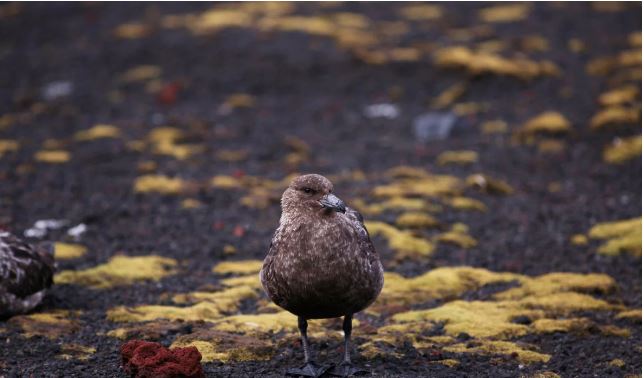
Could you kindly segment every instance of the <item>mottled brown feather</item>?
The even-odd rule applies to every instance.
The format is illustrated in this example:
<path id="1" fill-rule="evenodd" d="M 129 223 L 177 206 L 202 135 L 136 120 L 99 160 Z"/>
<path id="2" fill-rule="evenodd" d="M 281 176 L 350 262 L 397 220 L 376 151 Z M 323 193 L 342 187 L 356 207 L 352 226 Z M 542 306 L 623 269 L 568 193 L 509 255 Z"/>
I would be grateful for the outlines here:
<path id="1" fill-rule="evenodd" d="M 324 195 L 332 192 L 333 188 L 329 180 L 319 175 L 307 175 L 296 178 L 282 196 L 282 217 L 273 238 L 260 275 L 263 286 L 268 295 L 278 306 L 307 319 L 340 317 L 363 310 L 375 300 L 383 287 L 383 272 L 381 263 L 359 213 L 349 208 L 343 213 L 328 210 L 321 207 L 318 201 Z M 316 193 L 312 195 L 301 194 L 304 187 L 314 188 Z"/>

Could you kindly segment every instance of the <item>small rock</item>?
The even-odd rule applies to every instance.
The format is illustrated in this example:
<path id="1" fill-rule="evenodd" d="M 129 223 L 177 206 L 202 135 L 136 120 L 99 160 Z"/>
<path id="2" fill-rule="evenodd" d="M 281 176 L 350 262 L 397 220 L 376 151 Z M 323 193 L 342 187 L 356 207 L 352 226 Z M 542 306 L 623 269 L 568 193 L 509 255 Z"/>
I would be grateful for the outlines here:
<path id="1" fill-rule="evenodd" d="M 399 109 L 396 105 L 385 103 L 377 104 L 370 105 L 365 108 L 363 112 L 364 116 L 368 118 L 381 118 L 394 119 L 398 117 L 400 113 Z"/>
<path id="2" fill-rule="evenodd" d="M 73 83 L 69 81 L 56 81 L 46 84 L 42 89 L 42 96 L 47 100 L 54 100 L 63 97 L 69 96 L 73 91 Z"/>
<path id="3" fill-rule="evenodd" d="M 413 128 L 414 134 L 417 140 L 424 142 L 435 140 L 442 140 L 448 137 L 457 119 L 455 114 L 448 112 L 428 112 L 420 115 L 413 120 Z"/>

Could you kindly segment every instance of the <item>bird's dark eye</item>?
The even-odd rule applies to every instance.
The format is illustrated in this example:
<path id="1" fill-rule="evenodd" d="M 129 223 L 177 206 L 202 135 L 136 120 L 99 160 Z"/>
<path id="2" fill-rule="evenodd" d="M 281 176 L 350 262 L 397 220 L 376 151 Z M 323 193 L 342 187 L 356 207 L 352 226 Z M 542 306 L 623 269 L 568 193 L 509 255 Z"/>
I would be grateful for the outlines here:
<path id="1" fill-rule="evenodd" d="M 307 194 L 310 194 L 314 193 L 314 190 L 310 188 L 306 187 L 302 189 L 303 192 Z"/>

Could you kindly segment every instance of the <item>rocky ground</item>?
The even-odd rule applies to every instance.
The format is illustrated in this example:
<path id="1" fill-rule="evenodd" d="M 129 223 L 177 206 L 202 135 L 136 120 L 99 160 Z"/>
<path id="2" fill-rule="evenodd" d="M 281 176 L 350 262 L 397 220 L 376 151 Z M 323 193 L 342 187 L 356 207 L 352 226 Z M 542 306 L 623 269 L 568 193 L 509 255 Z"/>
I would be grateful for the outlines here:
<path id="1" fill-rule="evenodd" d="M 516 377 L 641 376 L 641 3 L 435 4 L 412 3 L 78 4 L 1 4 L 0 13 L 0 226 L 32 239 L 57 241 L 58 275 L 50 295 L 33 314 L 0 321 L 0 377 L 124 377 L 118 348 L 128 339 L 147 339 L 174 346 L 197 346 L 208 377 L 279 376 L 302 359 L 294 318 L 268 303 L 255 277 L 279 218 L 279 196 L 294 173 L 315 172 L 331 177 L 341 198 L 361 211 L 388 272 L 380 300 L 356 319 L 354 361 L 372 371 L 372 376 L 471 376 Z M 310 326 L 316 355 L 321 362 L 339 361 L 342 351 L 339 322 L 321 321 Z"/>

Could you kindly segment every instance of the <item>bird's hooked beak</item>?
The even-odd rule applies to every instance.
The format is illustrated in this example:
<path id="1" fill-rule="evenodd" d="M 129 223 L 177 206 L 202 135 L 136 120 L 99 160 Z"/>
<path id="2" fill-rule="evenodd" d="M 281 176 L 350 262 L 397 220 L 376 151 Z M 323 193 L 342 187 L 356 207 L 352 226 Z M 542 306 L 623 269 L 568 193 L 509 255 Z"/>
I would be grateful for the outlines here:
<path id="1" fill-rule="evenodd" d="M 339 198 L 333 194 L 329 193 L 322 197 L 322 199 L 318 202 L 326 209 L 330 209 L 339 212 L 345 213 L 346 207 L 344 202 Z"/>

